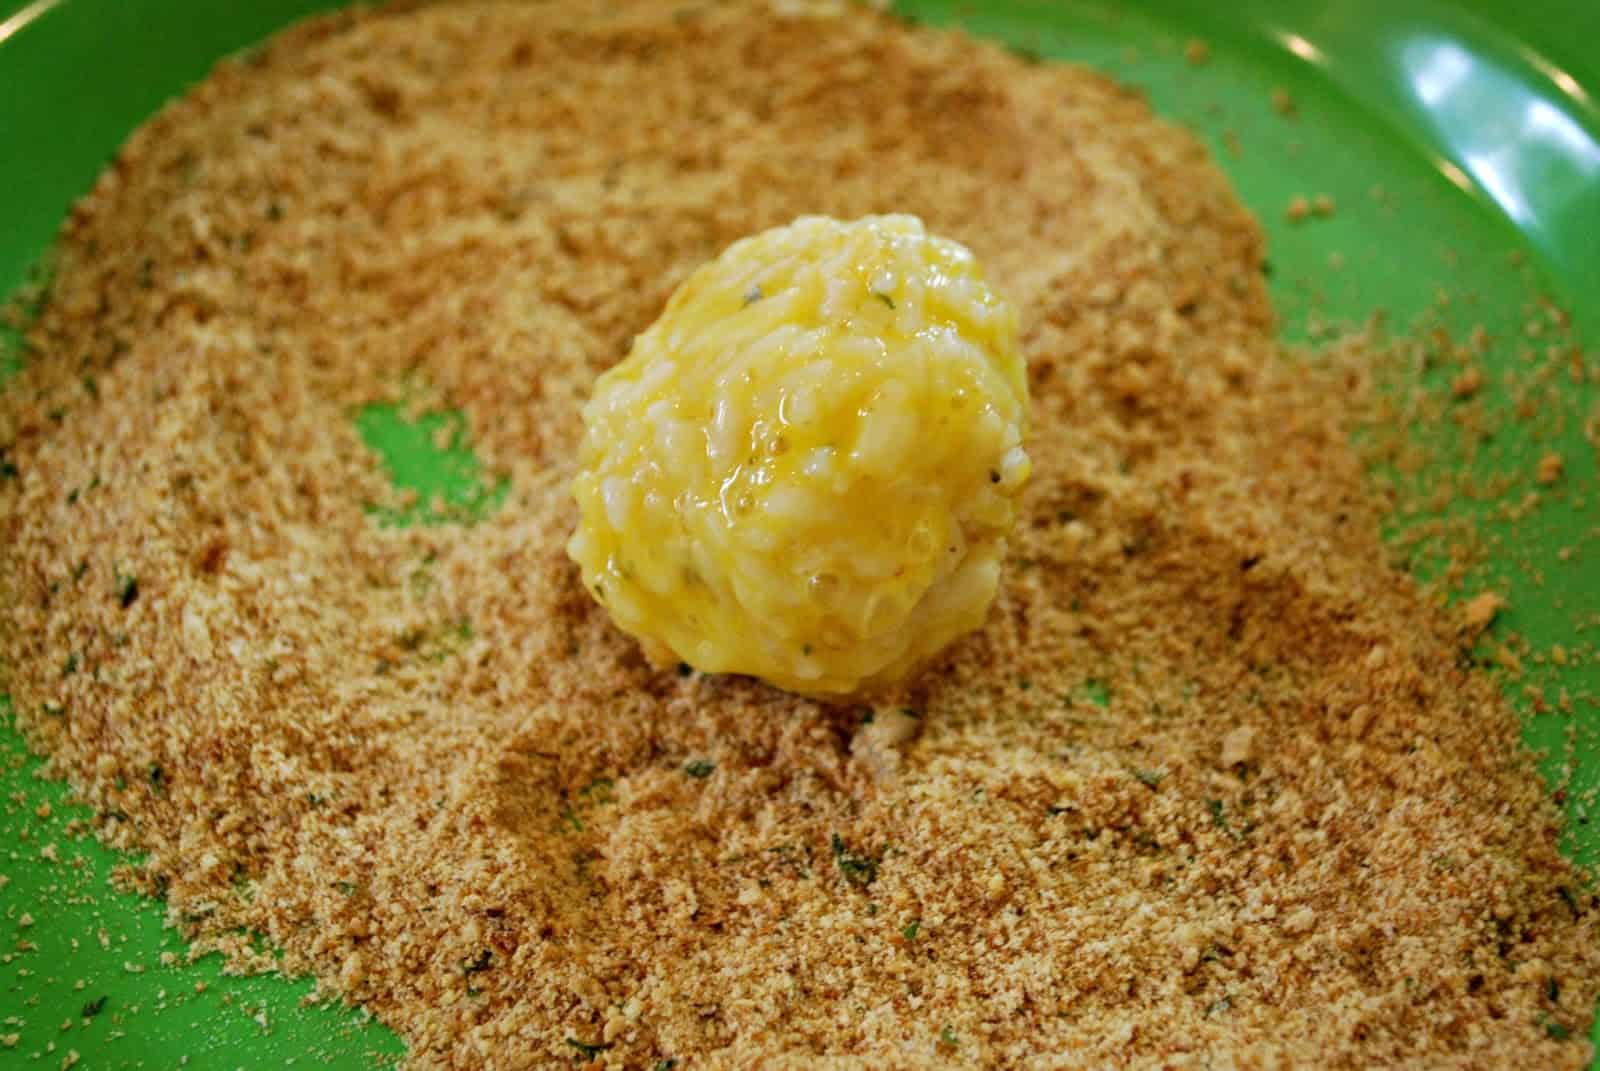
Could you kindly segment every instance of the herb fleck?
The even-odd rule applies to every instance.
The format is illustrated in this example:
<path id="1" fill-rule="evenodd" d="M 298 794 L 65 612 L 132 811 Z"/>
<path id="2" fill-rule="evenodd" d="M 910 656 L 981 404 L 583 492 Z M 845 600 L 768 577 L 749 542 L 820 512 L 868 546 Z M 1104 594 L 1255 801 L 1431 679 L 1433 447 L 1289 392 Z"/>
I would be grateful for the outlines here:
<path id="1" fill-rule="evenodd" d="M 137 599 L 139 592 L 138 580 L 131 576 L 119 575 L 116 584 L 116 596 L 121 607 L 126 609 Z"/>
<path id="2" fill-rule="evenodd" d="M 703 779 L 709 777 L 715 768 L 715 763 L 705 759 L 694 759 L 684 765 L 683 772 L 692 778 Z"/>
<path id="3" fill-rule="evenodd" d="M 106 1005 L 108 1000 L 107 996 L 104 995 L 88 1001 L 83 1004 L 81 1010 L 81 1017 L 85 1019 L 91 1019 L 102 1011 Z"/>
<path id="4" fill-rule="evenodd" d="M 461 969 L 464 975 L 468 976 L 485 971 L 491 966 L 493 954 L 491 949 L 483 949 L 474 960 L 463 962 Z"/>
<path id="5" fill-rule="evenodd" d="M 592 1044 L 583 1042 L 569 1036 L 565 1039 L 565 1043 L 578 1052 L 585 1061 L 596 1059 L 599 1054 L 612 1048 L 612 1044 Z"/>
<path id="6" fill-rule="evenodd" d="M 1110 695 L 1109 690 L 1103 682 L 1095 679 L 1089 679 L 1084 681 L 1078 690 L 1075 697 L 1104 708 L 1109 705 Z"/>
<path id="7" fill-rule="evenodd" d="M 1231 826 L 1224 812 L 1224 804 L 1220 799 L 1208 798 L 1205 802 L 1211 817 L 1213 825 L 1217 828 L 1231 832 Z"/>
<path id="8" fill-rule="evenodd" d="M 920 932 L 920 920 L 913 920 L 902 929 L 902 936 L 908 941 L 912 941 L 916 939 Z"/>
<path id="9" fill-rule="evenodd" d="M 840 836 L 836 833 L 831 836 L 831 847 L 837 867 L 848 882 L 864 888 L 871 885 L 876 879 L 878 872 L 878 861 L 869 856 L 855 853 L 849 850 Z"/>

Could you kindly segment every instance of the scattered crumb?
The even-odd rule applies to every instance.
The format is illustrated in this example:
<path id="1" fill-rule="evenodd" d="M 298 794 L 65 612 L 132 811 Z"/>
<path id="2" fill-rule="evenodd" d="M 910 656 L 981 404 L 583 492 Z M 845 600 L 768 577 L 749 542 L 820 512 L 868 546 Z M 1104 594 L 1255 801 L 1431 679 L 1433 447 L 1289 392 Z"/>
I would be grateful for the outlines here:
<path id="1" fill-rule="evenodd" d="M 1184 57 L 1192 66 L 1199 66 L 1204 64 L 1209 60 L 1211 53 L 1210 45 L 1205 41 L 1198 39 L 1190 39 L 1184 47 Z"/>
<path id="2" fill-rule="evenodd" d="M 1474 365 L 1466 368 L 1455 376 L 1451 384 L 1451 395 L 1455 398 L 1461 400 L 1471 399 L 1482 387 L 1485 380 L 1481 369 Z"/>
<path id="3" fill-rule="evenodd" d="M 1297 114 L 1297 104 L 1288 90 L 1282 87 L 1273 87 L 1271 91 L 1271 104 L 1274 110 L 1281 116 L 1292 117 Z"/>
<path id="4" fill-rule="evenodd" d="M 1310 202 L 1302 195 L 1295 195 L 1290 201 L 1285 214 L 1290 222 L 1299 222 L 1305 219 L 1311 212 Z"/>
<path id="5" fill-rule="evenodd" d="M 1332 195 L 1325 194 L 1318 194 L 1312 199 L 1311 208 L 1314 214 L 1322 218 L 1329 218 L 1335 213 L 1335 202 Z"/>
<path id="6" fill-rule="evenodd" d="M 1495 592 L 1483 592 L 1464 603 L 1462 607 L 1462 617 L 1465 627 L 1473 634 L 1479 633 L 1489 626 L 1493 621 L 1508 605 L 1504 597 Z"/>
<path id="7" fill-rule="evenodd" d="M 1548 486 L 1554 484 L 1560 480 L 1563 474 L 1564 462 L 1561 455 L 1553 452 L 1547 452 L 1539 459 L 1536 472 L 1536 479 L 1539 484 Z"/>

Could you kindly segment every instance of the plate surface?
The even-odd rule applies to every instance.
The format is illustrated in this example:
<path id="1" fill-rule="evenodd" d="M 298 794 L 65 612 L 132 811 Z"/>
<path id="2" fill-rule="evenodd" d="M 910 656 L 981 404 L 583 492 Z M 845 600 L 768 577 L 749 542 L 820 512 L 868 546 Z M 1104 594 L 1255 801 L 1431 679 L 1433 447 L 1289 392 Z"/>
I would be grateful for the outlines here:
<path id="1" fill-rule="evenodd" d="M 1026 0 L 997 3 L 915 0 L 900 9 L 935 24 L 958 24 L 1040 55 L 1088 63 L 1143 89 L 1161 114 L 1190 126 L 1208 144 L 1270 233 L 1274 294 L 1289 338 L 1316 338 L 1321 324 L 1362 321 L 1378 307 L 1401 329 L 1425 316 L 1462 333 L 1480 323 L 1490 331 L 1495 369 L 1512 368 L 1529 314 L 1546 297 L 1569 309 L 1592 350 L 1600 339 L 1600 58 L 1600 5 L 1583 0 L 1475 4 L 1472 12 L 1434 0 L 1355 0 L 1307 8 L 1265 0 L 1222 5 L 1160 0 L 1124 5 Z M 9 884 L 0 889 L 0 1035 L 20 1034 L 15 1049 L 0 1048 L 0 1066 L 58 1066 L 74 1050 L 85 1067 L 200 1067 L 264 1067 L 295 1063 L 362 1069 L 403 1051 L 396 1037 L 346 1007 L 301 1008 L 309 983 L 223 977 L 216 959 L 185 967 L 160 905 L 112 890 L 107 877 L 125 859 L 66 829 L 85 815 L 58 784 L 43 782 L 7 715 L 0 726 L 5 798 L 0 804 L 0 837 Z M 24 282 L 70 206 L 134 125 L 223 56 L 328 3 L 270 0 L 211 5 L 185 0 L 42 0 L 24 5 L 0 3 L 0 294 Z M 1540 650 L 1573 639 L 1573 623 L 1600 603 L 1595 449 L 1582 439 L 1581 419 L 1564 427 L 1519 423 L 1473 463 L 1477 469 L 1522 471 L 1547 449 L 1567 455 L 1573 490 L 1549 496 L 1534 524 L 1516 528 L 1519 554 L 1550 566 L 1539 574 L 1498 560 L 1481 579 L 1510 595 L 1504 622 Z M 1582 791 L 1599 785 L 1600 662 L 1591 654 L 1556 683 L 1577 699 L 1572 716 L 1527 713 L 1527 734 L 1553 783 L 1566 788 L 1574 852 L 1588 863 L 1600 858 L 1600 823 L 1590 825 Z M 426 457 L 430 438 L 377 413 L 362 430 L 389 460 L 396 481 L 444 488 L 470 459 Z M 1332 196 L 1333 215 L 1291 224 L 1285 210 L 1293 197 Z M 1599 414 L 1594 378 L 1567 387 L 1574 412 Z M 1294 100 L 1292 117 L 1274 107 L 1275 90 Z M 38 856 L 52 842 L 62 862 Z M 1558 563 L 1558 547 L 1579 549 Z"/>

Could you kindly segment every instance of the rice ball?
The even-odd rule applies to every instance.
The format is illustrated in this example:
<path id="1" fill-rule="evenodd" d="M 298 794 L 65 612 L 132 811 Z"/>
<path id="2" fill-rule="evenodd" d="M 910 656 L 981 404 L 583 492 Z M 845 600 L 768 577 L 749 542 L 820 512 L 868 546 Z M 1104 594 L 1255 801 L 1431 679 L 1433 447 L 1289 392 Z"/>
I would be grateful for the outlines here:
<path id="1" fill-rule="evenodd" d="M 584 411 L 585 432 L 574 489 L 581 519 L 567 547 L 589 590 L 656 663 L 684 662 L 704 672 L 750 674 L 794 692 L 825 698 L 869 691 L 901 681 L 958 637 L 981 626 L 997 588 L 1007 540 L 1030 465 L 1024 446 L 1029 398 L 1014 309 L 990 287 L 973 255 L 958 243 L 929 234 L 916 216 L 889 215 L 844 222 L 814 215 L 739 241 L 688 277 L 625 359 L 600 378 Z"/>

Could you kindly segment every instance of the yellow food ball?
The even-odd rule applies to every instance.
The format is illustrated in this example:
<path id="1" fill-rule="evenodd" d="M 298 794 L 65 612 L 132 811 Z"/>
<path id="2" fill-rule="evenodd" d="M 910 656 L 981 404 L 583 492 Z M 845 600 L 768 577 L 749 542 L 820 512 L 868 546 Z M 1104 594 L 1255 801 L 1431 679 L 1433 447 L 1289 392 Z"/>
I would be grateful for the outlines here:
<path id="1" fill-rule="evenodd" d="M 742 240 L 689 276 L 621 363 L 600 378 L 584 411 L 586 430 L 574 489 L 581 516 L 568 548 L 591 592 L 657 663 L 681 660 L 703 671 L 751 674 L 799 694 L 839 696 L 898 682 L 956 638 L 980 626 L 994 596 L 1018 496 L 1028 474 L 1026 369 L 1018 350 L 1016 313 L 987 285 L 973 255 L 961 245 L 929 234 L 913 215 L 889 215 L 846 222 L 811 216 Z"/>

